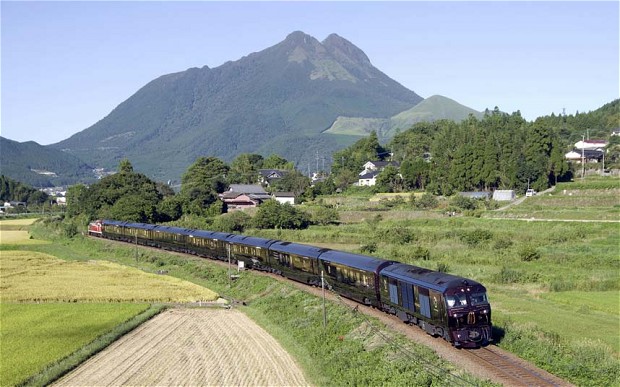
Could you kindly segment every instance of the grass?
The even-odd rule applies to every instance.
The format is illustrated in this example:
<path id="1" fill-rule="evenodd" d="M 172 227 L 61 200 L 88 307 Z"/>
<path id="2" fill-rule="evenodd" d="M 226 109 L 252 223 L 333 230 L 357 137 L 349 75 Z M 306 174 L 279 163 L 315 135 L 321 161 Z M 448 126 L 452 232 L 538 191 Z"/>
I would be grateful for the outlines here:
<path id="1" fill-rule="evenodd" d="M 145 311 L 150 307 L 146 304 L 107 303 L 103 304 L 12 304 L 2 303 L 0 307 L 1 334 L 2 350 L 0 356 L 2 375 L 2 385 L 19 385 L 34 375 L 41 373 L 47 368 L 53 367 L 58 368 L 58 364 L 85 346 L 94 342 L 120 324 Z M 94 345 L 99 351 L 101 346 Z"/>
<path id="2" fill-rule="evenodd" d="M 0 244 L 6 245 L 7 244 L 43 244 L 48 242 L 42 240 L 38 240 L 30 239 L 30 236 L 28 232 L 24 230 L 12 230 L 0 229 Z"/>

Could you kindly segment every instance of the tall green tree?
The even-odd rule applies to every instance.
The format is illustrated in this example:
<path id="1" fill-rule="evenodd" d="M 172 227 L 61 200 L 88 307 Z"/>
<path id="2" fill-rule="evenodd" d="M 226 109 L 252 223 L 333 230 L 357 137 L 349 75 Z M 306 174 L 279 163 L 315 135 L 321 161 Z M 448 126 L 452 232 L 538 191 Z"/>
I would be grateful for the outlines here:
<path id="1" fill-rule="evenodd" d="M 193 214 L 201 216 L 208 216 L 215 212 L 215 208 L 222 208 L 218 198 L 217 194 L 224 191 L 227 185 L 226 178 L 230 169 L 222 160 L 214 157 L 199 157 L 188 169 L 182 176 L 182 183 L 180 197 L 184 214 Z"/>
<path id="2" fill-rule="evenodd" d="M 257 154 L 243 153 L 236 157 L 231 164 L 229 175 L 228 179 L 229 183 L 250 184 L 256 183 L 258 179 L 258 171 L 262 166 L 264 160 L 262 156 Z"/>

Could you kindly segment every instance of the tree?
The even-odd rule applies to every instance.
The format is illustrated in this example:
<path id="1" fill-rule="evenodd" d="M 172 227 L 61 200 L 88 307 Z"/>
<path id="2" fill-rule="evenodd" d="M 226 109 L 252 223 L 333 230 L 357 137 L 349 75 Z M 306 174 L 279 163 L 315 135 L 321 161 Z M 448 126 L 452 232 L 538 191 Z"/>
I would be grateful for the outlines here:
<path id="1" fill-rule="evenodd" d="M 273 191 L 292 192 L 297 196 L 304 192 L 304 190 L 310 186 L 310 179 L 302 174 L 298 170 L 293 170 L 285 175 L 280 179 L 272 183 L 272 187 Z"/>
<path id="2" fill-rule="evenodd" d="M 181 182 L 181 193 L 187 192 L 189 190 L 196 187 L 206 187 L 218 193 L 224 191 L 226 187 L 226 177 L 230 169 L 223 161 L 215 157 L 199 157 L 188 169 L 183 175 Z"/>
<path id="3" fill-rule="evenodd" d="M 122 159 L 119 164 L 119 168 L 118 172 L 121 173 L 132 173 L 133 171 L 133 167 L 129 160 L 127 159 Z"/>
<path id="4" fill-rule="evenodd" d="M 118 220 L 156 223 L 159 219 L 156 209 L 163 196 L 158 192 L 157 184 L 142 174 L 134 172 L 128 160 L 123 160 L 119 165 L 119 173 L 107 176 L 88 188 L 81 186 L 76 186 L 69 189 L 67 199 L 68 203 L 67 216 L 72 217 L 83 215 L 89 220 L 97 218 L 112 218 Z"/>
<path id="5" fill-rule="evenodd" d="M 230 173 L 228 180 L 231 183 L 250 184 L 255 183 L 258 179 L 258 170 L 262 167 L 263 161 L 263 156 L 256 154 L 243 153 L 236 157 L 231 164 Z"/>
<path id="6" fill-rule="evenodd" d="M 275 169 L 294 170 L 294 164 L 288 161 L 280 156 L 276 154 L 272 154 L 265 159 L 264 158 L 261 168 L 266 169 Z"/>
<path id="7" fill-rule="evenodd" d="M 289 229 L 302 229 L 307 228 L 310 223 L 310 215 L 303 211 L 298 210 L 289 204 L 281 204 L 274 200 L 268 200 L 261 205 L 253 219 L 254 227 L 262 229 L 272 228 Z"/>
<path id="8" fill-rule="evenodd" d="M 376 179 L 376 185 L 377 189 L 381 192 L 401 192 L 403 188 L 403 182 L 401 177 L 397 168 L 391 165 L 387 165 L 378 175 Z"/>
<path id="9" fill-rule="evenodd" d="M 182 176 L 182 183 L 180 197 L 184 214 L 193 214 L 201 216 L 208 216 L 208 214 L 217 213 L 217 208 L 223 210 L 222 203 L 218 204 L 219 200 L 217 194 L 224 191 L 227 185 L 226 181 L 226 177 L 229 171 L 229 167 L 224 162 L 217 158 L 213 157 L 199 157 L 188 169 Z"/>

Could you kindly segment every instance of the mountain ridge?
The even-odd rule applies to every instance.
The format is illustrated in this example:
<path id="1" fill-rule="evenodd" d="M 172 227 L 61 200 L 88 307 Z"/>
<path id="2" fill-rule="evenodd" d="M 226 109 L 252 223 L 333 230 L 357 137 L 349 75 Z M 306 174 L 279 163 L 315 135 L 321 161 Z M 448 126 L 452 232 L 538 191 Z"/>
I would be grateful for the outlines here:
<path id="1" fill-rule="evenodd" d="M 341 146 L 320 138 L 322 134 L 340 115 L 361 115 L 387 118 L 420 102 L 422 98 L 375 68 L 361 49 L 336 34 L 331 34 L 322 42 L 300 31 L 295 31 L 278 44 L 214 68 L 204 67 L 163 75 L 149 82 L 94 125 L 50 147 L 64 150 L 94 165 L 113 169 L 121 158 L 127 158 L 139 169 L 161 180 L 178 178 L 197 157 L 204 155 L 216 156 L 230 162 L 238 153 L 251 153 L 267 149 L 301 165 L 313 160 L 317 151 L 330 154 Z M 287 143 L 298 144 L 299 149 L 288 149 Z M 271 142 L 279 145 L 270 149 Z"/>

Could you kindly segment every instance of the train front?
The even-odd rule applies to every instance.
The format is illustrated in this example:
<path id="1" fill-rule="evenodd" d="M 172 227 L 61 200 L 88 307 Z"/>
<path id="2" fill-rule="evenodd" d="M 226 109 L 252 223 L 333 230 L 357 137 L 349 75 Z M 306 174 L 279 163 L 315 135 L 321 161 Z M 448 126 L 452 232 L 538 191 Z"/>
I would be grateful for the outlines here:
<path id="1" fill-rule="evenodd" d="M 491 308 L 487 297 L 486 288 L 482 285 L 478 283 L 466 281 L 462 281 L 458 286 L 451 287 L 445 291 L 444 295 L 446 304 L 450 336 L 455 347 L 474 348 L 486 345 L 492 340 Z"/>

